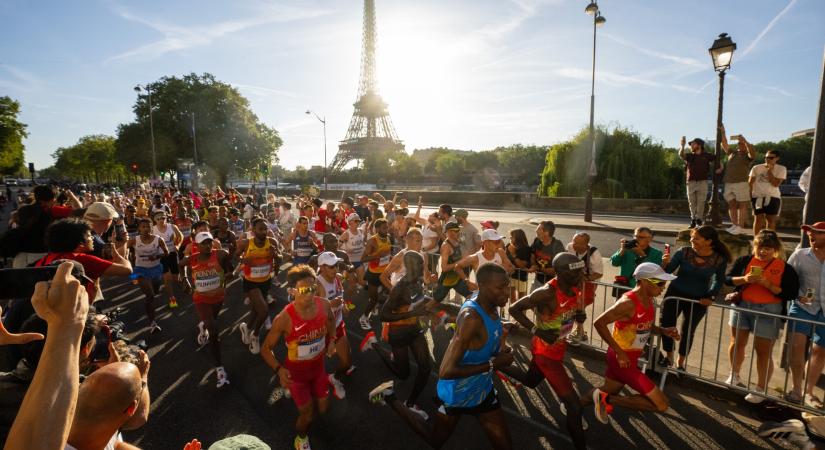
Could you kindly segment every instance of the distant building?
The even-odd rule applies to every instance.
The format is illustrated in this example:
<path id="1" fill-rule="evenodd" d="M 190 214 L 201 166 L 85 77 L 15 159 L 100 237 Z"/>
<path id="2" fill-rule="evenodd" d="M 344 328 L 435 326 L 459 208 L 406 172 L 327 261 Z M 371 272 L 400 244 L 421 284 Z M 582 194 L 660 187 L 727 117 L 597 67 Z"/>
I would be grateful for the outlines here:
<path id="1" fill-rule="evenodd" d="M 791 137 L 793 138 L 798 137 L 811 137 L 813 138 L 815 133 L 815 129 L 813 128 L 809 128 L 811 129 L 806 129 L 798 131 L 791 133 Z"/>

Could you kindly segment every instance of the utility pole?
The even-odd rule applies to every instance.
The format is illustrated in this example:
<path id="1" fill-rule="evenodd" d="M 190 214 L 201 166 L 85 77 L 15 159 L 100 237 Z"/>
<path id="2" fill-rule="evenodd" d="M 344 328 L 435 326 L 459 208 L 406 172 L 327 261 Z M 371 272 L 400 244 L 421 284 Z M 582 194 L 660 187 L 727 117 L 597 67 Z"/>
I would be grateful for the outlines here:
<path id="1" fill-rule="evenodd" d="M 821 85 L 819 102 L 811 161 L 811 171 L 810 184 L 806 198 L 803 213 L 803 224 L 811 224 L 825 220 L 825 175 L 825 53 L 823 59 L 823 69 L 821 77 Z M 802 232 L 802 247 L 810 246 L 805 232 Z"/>
<path id="2" fill-rule="evenodd" d="M 197 192 L 198 186 L 198 158 L 196 140 L 195 115 L 194 111 L 191 114 L 191 120 L 193 143 L 193 160 L 192 183 L 192 190 Z"/>

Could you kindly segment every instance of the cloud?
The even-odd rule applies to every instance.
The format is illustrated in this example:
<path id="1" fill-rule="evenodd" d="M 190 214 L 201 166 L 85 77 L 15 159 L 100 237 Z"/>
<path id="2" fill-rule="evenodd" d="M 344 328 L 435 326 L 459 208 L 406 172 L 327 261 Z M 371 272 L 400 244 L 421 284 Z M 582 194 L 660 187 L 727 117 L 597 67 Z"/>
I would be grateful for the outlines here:
<path id="1" fill-rule="evenodd" d="M 513 31 L 519 28 L 523 23 L 536 15 L 541 7 L 548 4 L 559 4 L 562 0 L 510 0 L 510 2 L 516 6 L 518 11 L 504 20 L 481 28 L 477 33 L 494 41 L 498 40 Z"/>
<path id="2" fill-rule="evenodd" d="M 0 78 L 0 86 L 11 90 L 22 91 L 29 91 L 39 89 L 43 82 L 36 76 L 28 72 L 8 64 L 0 63 L 0 70 L 5 72 L 11 77 L 6 79 Z"/>
<path id="3" fill-rule="evenodd" d="M 304 9 L 286 6 L 271 5 L 257 12 L 251 17 L 198 26 L 185 27 L 152 18 L 141 17 L 117 6 L 115 11 L 121 18 L 147 26 L 163 35 L 162 39 L 125 51 L 106 59 L 103 63 L 133 59 L 153 59 L 170 52 L 177 51 L 199 46 L 205 46 L 226 35 L 239 32 L 250 28 L 273 23 L 281 23 L 320 17 L 331 13 L 331 11 L 312 8 Z"/>
<path id="4" fill-rule="evenodd" d="M 633 49 L 643 54 L 661 59 L 670 61 L 685 66 L 705 69 L 707 65 L 693 58 L 673 55 L 642 47 L 608 33 L 602 33 L 603 36 L 617 43 Z"/>
<path id="5" fill-rule="evenodd" d="M 757 45 L 761 40 L 774 26 L 792 7 L 796 4 L 797 0 L 791 0 L 767 25 L 748 46 L 742 53 L 739 59 L 746 57 Z"/>
<path id="6" fill-rule="evenodd" d="M 234 83 L 230 82 L 230 84 L 242 90 L 250 91 L 252 93 L 261 96 L 269 96 L 284 97 L 293 99 L 297 99 L 301 97 L 301 96 L 295 93 L 287 91 L 278 90 L 270 88 L 259 86 L 238 83 Z"/>

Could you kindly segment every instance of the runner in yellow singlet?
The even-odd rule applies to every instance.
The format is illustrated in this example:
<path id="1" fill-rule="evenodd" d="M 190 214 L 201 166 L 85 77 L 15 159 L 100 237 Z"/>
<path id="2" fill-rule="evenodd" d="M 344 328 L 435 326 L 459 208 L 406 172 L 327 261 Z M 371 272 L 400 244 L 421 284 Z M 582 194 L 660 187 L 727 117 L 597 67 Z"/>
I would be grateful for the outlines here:
<path id="1" fill-rule="evenodd" d="M 379 302 L 379 289 L 381 286 L 380 275 L 389 264 L 391 257 L 391 243 L 388 234 L 388 225 L 386 219 L 377 219 L 373 226 L 376 233 L 368 239 L 365 248 L 361 261 L 368 264 L 365 278 L 368 284 L 369 301 L 367 306 L 359 320 L 362 329 L 367 330 L 372 329 L 368 319 L 375 307 Z"/>
<path id="2" fill-rule="evenodd" d="M 275 239 L 267 236 L 268 228 L 266 222 L 260 217 L 252 220 L 253 239 L 243 239 L 238 245 L 236 253 L 241 259 L 243 266 L 243 291 L 249 298 L 251 310 L 251 319 L 248 325 L 242 322 L 239 326 L 243 343 L 248 345 L 251 353 L 256 354 L 260 352 L 259 329 L 266 319 L 269 311 L 266 299 L 271 287 L 272 277 L 279 256 L 277 243 Z"/>

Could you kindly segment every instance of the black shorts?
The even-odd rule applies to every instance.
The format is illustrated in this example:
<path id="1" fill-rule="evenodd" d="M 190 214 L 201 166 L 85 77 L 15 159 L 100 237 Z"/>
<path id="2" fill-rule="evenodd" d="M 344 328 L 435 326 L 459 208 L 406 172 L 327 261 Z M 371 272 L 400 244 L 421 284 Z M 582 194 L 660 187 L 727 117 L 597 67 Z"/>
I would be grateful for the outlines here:
<path id="1" fill-rule="evenodd" d="M 417 326 L 411 325 L 392 329 L 392 327 L 388 333 L 388 342 L 390 346 L 395 348 L 400 347 L 410 347 L 417 338 L 423 334 L 424 330 Z"/>
<path id="2" fill-rule="evenodd" d="M 380 280 L 380 273 L 371 272 L 368 268 L 365 274 L 365 280 L 369 283 L 367 284 L 374 286 L 379 287 L 383 286 Z"/>
<path id="3" fill-rule="evenodd" d="M 179 275 L 179 270 L 178 257 L 177 252 L 170 252 L 168 255 L 161 258 L 161 262 L 163 269 L 163 273 L 170 273 L 174 275 Z"/>
<path id="4" fill-rule="evenodd" d="M 256 282 L 248 280 L 244 278 L 243 281 L 243 292 L 246 293 L 250 291 L 255 289 L 259 289 L 261 293 L 264 298 L 269 294 L 272 282 L 272 278 L 262 282 Z"/>
<path id="5" fill-rule="evenodd" d="M 450 407 L 444 404 L 443 404 L 438 408 L 438 412 L 449 416 L 469 415 L 478 416 L 476 415 L 487 413 L 501 408 L 495 388 L 494 387 L 481 403 L 472 407 Z"/>
<path id="6" fill-rule="evenodd" d="M 761 201 L 764 198 L 752 198 L 751 201 L 755 216 L 763 214 L 772 216 L 779 215 L 781 207 L 781 198 L 777 197 L 769 197 L 770 200 L 766 202 Z M 759 208 L 756 206 L 761 206 Z M 759 205 L 756 204 L 759 202 Z"/>

